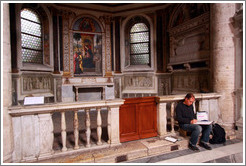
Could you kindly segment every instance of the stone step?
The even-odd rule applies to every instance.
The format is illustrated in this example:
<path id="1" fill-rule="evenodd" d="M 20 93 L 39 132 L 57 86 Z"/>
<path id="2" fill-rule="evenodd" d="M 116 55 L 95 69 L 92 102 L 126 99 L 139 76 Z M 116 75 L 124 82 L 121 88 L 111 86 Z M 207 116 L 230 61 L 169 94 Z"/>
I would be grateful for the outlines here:
<path id="1" fill-rule="evenodd" d="M 121 144 L 122 145 L 112 147 L 108 146 L 103 148 L 97 149 L 89 149 L 85 151 L 74 154 L 69 154 L 52 159 L 42 160 L 37 163 L 146 163 L 167 162 L 165 163 L 179 161 L 185 160 L 185 156 L 191 159 L 186 162 L 199 162 L 197 159 L 192 157 L 193 155 L 197 153 L 187 148 L 189 142 L 188 138 L 177 136 L 175 137 L 180 140 L 174 143 L 167 141 L 163 138 L 156 137 L 139 140 L 126 142 Z M 236 140 L 227 140 L 226 144 L 217 144 L 211 145 L 214 150 L 208 151 L 203 148 L 199 147 L 201 151 L 200 154 L 204 156 L 208 153 L 215 158 L 223 157 L 223 152 L 228 152 L 228 148 L 232 148 L 237 150 L 230 153 L 224 153 L 224 156 L 239 152 L 239 154 L 242 150 L 242 146 L 240 140 L 234 139 Z M 222 152 L 218 152 L 220 147 L 225 147 L 225 149 L 222 149 Z M 204 159 L 199 161 L 204 162 Z M 241 148 L 236 148 L 239 146 Z"/>
<path id="2" fill-rule="evenodd" d="M 180 139 L 180 140 L 175 143 L 167 141 L 158 137 L 152 137 L 154 138 L 150 138 L 139 140 L 126 142 L 121 144 L 121 145 L 113 147 L 109 147 L 100 149 L 90 150 L 70 155 L 66 155 L 52 159 L 43 160 L 37 162 L 42 163 L 116 163 L 128 161 L 137 159 L 149 156 L 160 154 L 164 154 L 173 151 L 183 150 L 183 149 L 187 148 L 188 142 L 188 140 L 182 137 L 176 137 Z"/>

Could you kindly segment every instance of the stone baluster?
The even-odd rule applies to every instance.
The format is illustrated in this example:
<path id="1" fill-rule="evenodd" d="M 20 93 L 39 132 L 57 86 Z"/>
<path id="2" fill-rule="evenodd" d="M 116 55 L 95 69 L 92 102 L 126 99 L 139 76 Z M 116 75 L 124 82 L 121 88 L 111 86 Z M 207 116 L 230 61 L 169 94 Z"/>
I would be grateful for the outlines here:
<path id="1" fill-rule="evenodd" d="M 78 87 L 76 87 L 75 100 L 78 101 Z"/>
<path id="2" fill-rule="evenodd" d="M 61 129 L 62 143 L 63 147 L 62 148 L 63 153 L 65 151 L 67 151 L 66 142 L 66 123 L 65 116 L 65 112 L 61 112 Z"/>
<path id="3" fill-rule="evenodd" d="M 90 141 L 91 130 L 90 127 L 90 117 L 89 113 L 90 109 L 88 108 L 85 109 L 86 113 L 85 125 L 86 127 L 86 147 L 90 147 L 91 146 Z"/>
<path id="4" fill-rule="evenodd" d="M 101 109 L 99 106 L 97 109 L 97 136 L 98 138 L 97 145 L 102 145 L 101 139 L 102 131 L 102 126 L 101 128 L 102 122 L 101 113 Z"/>
<path id="5" fill-rule="evenodd" d="M 111 116 L 111 110 L 112 109 L 108 108 L 108 124 L 107 128 L 108 132 L 108 144 L 111 144 L 111 120 L 110 122 Z"/>
<path id="6" fill-rule="evenodd" d="M 78 114 L 77 116 L 78 111 L 74 111 L 74 138 L 75 144 L 74 149 L 76 149 L 74 150 L 79 149 L 78 142 L 79 136 L 79 132 L 78 128 L 79 124 L 78 119 Z"/>
<path id="7" fill-rule="evenodd" d="M 174 126 L 175 121 L 174 120 L 174 106 L 175 102 L 172 102 L 171 105 L 171 130 L 172 128 L 171 133 L 175 133 Z"/>

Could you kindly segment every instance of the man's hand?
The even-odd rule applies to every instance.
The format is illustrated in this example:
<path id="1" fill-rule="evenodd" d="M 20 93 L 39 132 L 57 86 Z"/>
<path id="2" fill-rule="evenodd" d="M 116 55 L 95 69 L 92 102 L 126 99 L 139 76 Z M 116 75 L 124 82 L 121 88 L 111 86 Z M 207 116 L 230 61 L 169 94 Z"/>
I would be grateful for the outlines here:
<path id="1" fill-rule="evenodd" d="M 190 121 L 191 124 L 195 124 L 197 121 L 198 120 L 194 119 Z"/>

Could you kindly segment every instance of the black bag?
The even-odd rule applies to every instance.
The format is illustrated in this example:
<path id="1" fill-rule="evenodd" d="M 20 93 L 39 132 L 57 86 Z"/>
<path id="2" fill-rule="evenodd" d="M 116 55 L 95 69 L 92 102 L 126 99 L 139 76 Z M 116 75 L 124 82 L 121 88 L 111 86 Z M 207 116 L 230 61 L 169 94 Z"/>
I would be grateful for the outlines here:
<path id="1" fill-rule="evenodd" d="M 209 143 L 214 144 L 218 144 L 225 143 L 226 141 L 226 134 L 224 128 L 219 125 L 220 124 L 214 123 L 216 124 L 212 124 L 212 139 L 209 140 Z"/>

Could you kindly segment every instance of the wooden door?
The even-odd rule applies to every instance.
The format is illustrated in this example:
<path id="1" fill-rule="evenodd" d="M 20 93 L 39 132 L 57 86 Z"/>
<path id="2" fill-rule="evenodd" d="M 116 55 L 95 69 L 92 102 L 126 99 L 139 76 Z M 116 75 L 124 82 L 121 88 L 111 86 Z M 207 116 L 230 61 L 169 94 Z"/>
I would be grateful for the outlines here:
<path id="1" fill-rule="evenodd" d="M 135 98 L 125 99 L 125 103 L 120 107 L 120 142 L 124 142 L 128 141 L 135 140 L 157 136 L 157 113 L 156 106 L 155 97 L 144 97 L 142 98 Z"/>

